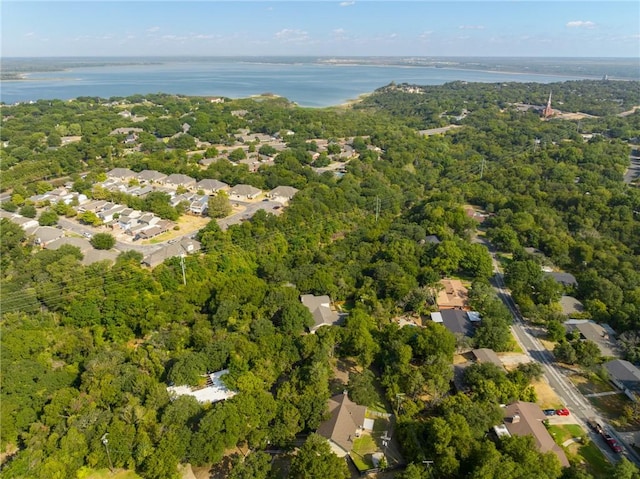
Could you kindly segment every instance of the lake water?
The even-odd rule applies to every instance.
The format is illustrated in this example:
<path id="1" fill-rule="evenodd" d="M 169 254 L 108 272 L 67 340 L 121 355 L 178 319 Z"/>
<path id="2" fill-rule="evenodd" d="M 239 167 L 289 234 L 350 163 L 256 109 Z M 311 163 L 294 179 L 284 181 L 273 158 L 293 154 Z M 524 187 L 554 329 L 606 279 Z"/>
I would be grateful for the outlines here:
<path id="1" fill-rule="evenodd" d="M 581 79 L 585 77 L 524 74 L 427 67 L 380 66 L 374 65 L 336 65 L 312 63 L 284 64 L 233 61 L 199 62 L 175 62 L 158 64 L 106 66 L 69 69 L 65 71 L 27 74 L 28 80 L 0 82 L 0 100 L 8 104 L 41 99 L 69 99 L 81 96 L 96 96 L 104 98 L 137 94 L 168 93 L 198 96 L 221 96 L 233 98 L 243 98 L 268 92 L 285 97 L 303 106 L 322 107 L 341 104 L 392 82 L 425 85 L 436 85 L 458 80 L 473 82 L 533 82 L 546 83 Z"/>

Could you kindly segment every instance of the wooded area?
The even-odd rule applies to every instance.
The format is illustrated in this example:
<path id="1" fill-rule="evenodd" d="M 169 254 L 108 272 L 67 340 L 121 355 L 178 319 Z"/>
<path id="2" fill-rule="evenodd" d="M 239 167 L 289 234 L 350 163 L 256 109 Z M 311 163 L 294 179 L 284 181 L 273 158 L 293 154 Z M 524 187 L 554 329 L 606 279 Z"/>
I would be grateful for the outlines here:
<path id="1" fill-rule="evenodd" d="M 29 196 L 53 187 L 57 179 L 72 180 L 75 191 L 93 195 L 92 185 L 110 168 L 151 169 L 267 189 L 282 185 L 300 189 L 281 216 L 258 211 L 252 219 L 222 231 L 214 220 L 197 234 L 203 252 L 185 258 L 185 285 L 178 257 L 151 270 L 142 266 L 138 252 L 122 252 L 113 266 L 103 261 L 84 267 L 80 250 L 68 245 L 52 251 L 32 245 L 21 228 L 4 218 L 0 224 L 2 330 L 1 447 L 14 454 L 2 468 L 3 477 L 72 478 L 82 466 L 134 469 L 142 478 L 177 478 L 177 463 L 214 466 L 235 453 L 230 478 L 277 476 L 263 450 L 277 448 L 289 452 L 289 477 L 345 477 L 341 463 L 313 433 L 325 417 L 328 398 L 346 387 L 362 403 L 381 401 L 397 418 L 397 437 L 408 466 L 397 478 L 456 477 L 493 478 L 589 478 L 591 473 L 578 463 L 563 471 L 554 455 L 537 453 L 526 438 L 515 437 L 495 443 L 484 434 L 502 419 L 499 403 L 536 399 L 529 382 L 540 373 L 525 369 L 507 374 L 484 366 L 466 371 L 470 394 L 452 392 L 452 360 L 461 340 L 437 323 L 427 322 L 426 327 L 399 326 L 393 319 L 402 315 L 426 315 L 435 309 L 433 296 L 442 277 L 457 277 L 469 284 L 471 307 L 483 316 L 472 345 L 502 351 L 511 348 L 510 314 L 489 283 L 493 271 L 490 253 L 477 240 L 478 219 L 468 214 L 470 204 L 486 213 L 482 227 L 487 239 L 510 258 L 506 279 L 523 313 L 552 329 L 559 320 L 557 300 L 564 289 L 541 272 L 542 259 L 523 248 L 535 248 L 557 267 L 574 275 L 579 286 L 568 290 L 584 303 L 586 316 L 612 326 L 618 333 L 640 330 L 640 190 L 623 182 L 632 142 L 640 138 L 640 111 L 624 117 L 615 115 L 640 104 L 640 85 L 636 82 L 588 81 L 556 84 L 451 84 L 427 87 L 418 95 L 387 86 L 348 109 L 304 109 L 278 98 L 211 101 L 207 99 L 162 94 L 108 99 L 91 98 L 2 106 L 0 165 L 3 191 L 11 196 L 2 209 L 30 216 Z M 252 172 L 244 165 L 222 160 L 204 168 L 197 163 L 207 152 L 194 153 L 196 141 L 234 145 L 233 134 L 241 128 L 270 135 L 294 132 L 286 137 L 287 149 L 275 155 L 274 164 Z M 204 405 L 189 397 L 169 398 L 168 384 L 199 384 L 205 372 L 229 370 L 224 382 L 239 394 L 223 402 Z M 346 162 L 344 175 L 314 172 L 309 140 L 350 138 L 358 157 Z M 308 335 L 312 315 L 300 302 L 300 294 L 329 295 L 347 314 L 343 326 L 326 326 Z M 545 104 L 550 89 L 563 110 L 593 114 L 576 122 L 554 118 L 543 122 L 536 111 L 520 111 L 512 103 Z M 336 384 L 333 371 L 339 361 L 352 361 L 359 372 L 346 384 Z M 132 125 L 139 128 L 139 151 L 125 152 L 124 135 L 109 132 Z M 442 135 L 424 136 L 417 131 L 454 123 L 463 126 Z M 639 358 L 640 339 L 627 347 L 628 358 Z M 118 113 L 125 109 L 145 120 L 135 123 Z M 294 454 L 295 441 L 311 434 L 305 445 Z M 79 135 L 81 140 L 62 145 L 62 136 Z M 55 224 L 58 218 L 48 214 L 39 224 Z M 253 452 L 245 459 L 237 454 L 240 446 Z M 58 216 L 68 214 L 61 205 L 51 205 Z M 439 237 L 439 243 L 424 241 L 430 234 Z M 101 440 L 108 433 L 108 450 Z"/>

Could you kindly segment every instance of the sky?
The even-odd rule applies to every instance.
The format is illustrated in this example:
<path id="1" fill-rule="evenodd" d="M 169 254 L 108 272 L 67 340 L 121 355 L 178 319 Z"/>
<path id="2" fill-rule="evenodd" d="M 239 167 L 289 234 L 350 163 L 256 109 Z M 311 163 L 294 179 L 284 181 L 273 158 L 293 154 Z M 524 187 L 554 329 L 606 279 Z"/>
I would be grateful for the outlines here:
<path id="1" fill-rule="evenodd" d="M 1 31 L 0 56 L 6 57 L 89 56 L 329 56 L 501 56 L 574 57 L 640 57 L 640 3 L 634 0 L 616 1 L 455 1 L 293 1 L 106 1 L 102 0 L 56 1 L 3 0 L 0 4 Z"/>

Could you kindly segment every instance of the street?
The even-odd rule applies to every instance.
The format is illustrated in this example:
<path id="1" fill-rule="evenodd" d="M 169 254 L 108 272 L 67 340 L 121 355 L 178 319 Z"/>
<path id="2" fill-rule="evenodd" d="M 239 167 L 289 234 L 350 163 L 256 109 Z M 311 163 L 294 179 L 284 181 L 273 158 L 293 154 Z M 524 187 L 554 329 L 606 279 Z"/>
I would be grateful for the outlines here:
<path id="1" fill-rule="evenodd" d="M 571 381 L 559 370 L 552 353 L 543 347 L 539 340 L 530 333 L 510 294 L 506 288 L 495 252 L 491 246 L 484 240 L 479 240 L 489 248 L 493 263 L 494 273 L 493 284 L 499 297 L 509 309 L 514 319 L 511 329 L 516 339 L 525 353 L 543 366 L 544 374 L 549 384 L 590 438 L 598 447 L 604 455 L 611 463 L 616 463 L 621 456 L 612 452 L 600 435 L 590 430 L 586 423 L 589 418 L 596 418 L 600 424 L 605 424 L 604 420 L 591 405 L 587 399 L 582 395 Z M 624 455 L 633 462 L 640 466 L 640 458 L 615 432 L 611 427 L 606 428 L 624 449 Z"/>

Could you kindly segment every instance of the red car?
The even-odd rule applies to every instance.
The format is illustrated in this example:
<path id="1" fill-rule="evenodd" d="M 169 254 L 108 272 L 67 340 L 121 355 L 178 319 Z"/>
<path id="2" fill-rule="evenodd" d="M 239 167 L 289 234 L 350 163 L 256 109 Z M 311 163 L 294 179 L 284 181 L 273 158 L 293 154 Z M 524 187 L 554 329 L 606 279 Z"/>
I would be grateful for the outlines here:
<path id="1" fill-rule="evenodd" d="M 561 409 L 557 409 L 556 411 L 556 415 L 561 416 L 569 416 L 570 414 L 569 410 L 567 408 L 563 408 Z"/>
<path id="2" fill-rule="evenodd" d="M 604 433 L 603 437 L 604 437 L 605 441 L 612 450 L 617 453 L 621 453 L 622 452 L 622 448 L 616 440 L 609 435 Z"/>

